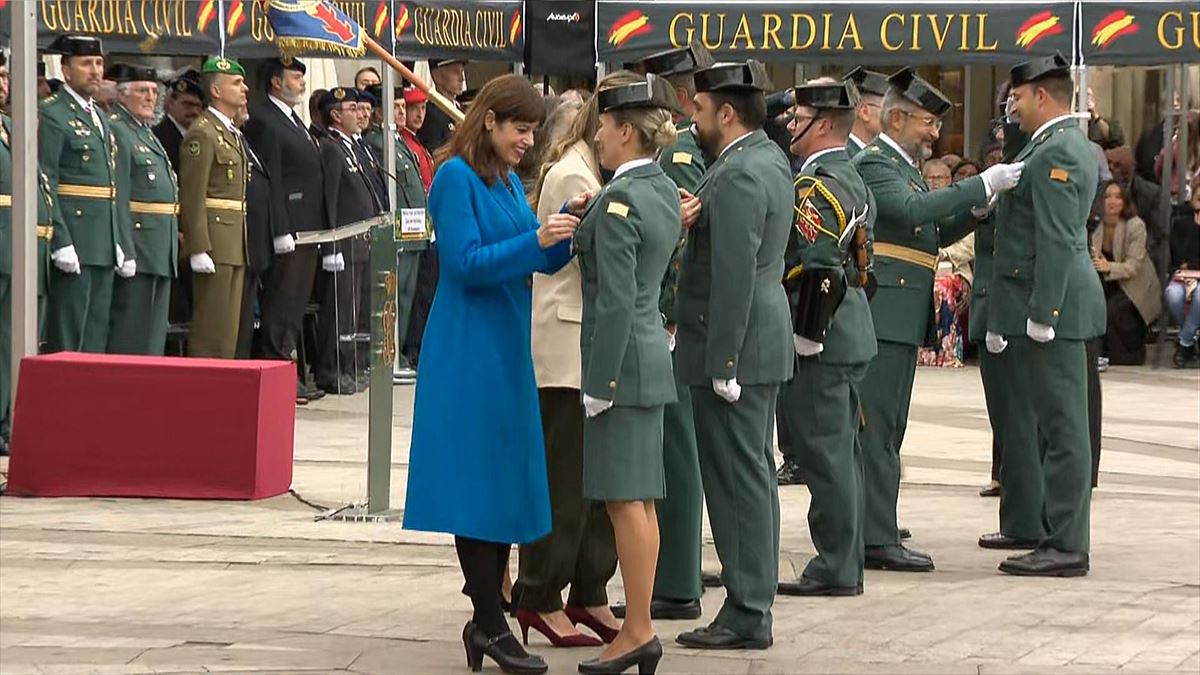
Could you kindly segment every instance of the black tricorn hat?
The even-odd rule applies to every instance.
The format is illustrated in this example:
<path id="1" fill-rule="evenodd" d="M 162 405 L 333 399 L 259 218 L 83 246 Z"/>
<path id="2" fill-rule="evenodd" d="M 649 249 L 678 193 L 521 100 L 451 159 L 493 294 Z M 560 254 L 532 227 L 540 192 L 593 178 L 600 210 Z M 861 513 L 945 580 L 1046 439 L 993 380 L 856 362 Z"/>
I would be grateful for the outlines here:
<path id="1" fill-rule="evenodd" d="M 857 66 L 842 77 L 843 81 L 853 81 L 859 92 L 880 96 L 886 96 L 889 87 L 888 77 L 881 73 Z"/>
<path id="2" fill-rule="evenodd" d="M 678 112 L 677 100 L 675 96 L 674 89 L 666 79 L 649 73 L 645 80 L 606 88 L 596 92 L 598 110 L 602 113 L 620 109 L 656 107 Z"/>
<path id="3" fill-rule="evenodd" d="M 654 74 L 665 77 L 675 75 L 689 74 L 712 66 L 715 62 L 709 51 L 695 41 L 686 46 L 659 52 L 646 57 L 636 64 L 635 69 L 639 72 Z"/>
<path id="4" fill-rule="evenodd" d="M 1060 52 L 1056 51 L 1053 55 L 1034 59 L 1020 63 L 1012 68 L 1010 72 L 1011 87 L 1016 87 L 1048 77 L 1062 77 L 1069 76 L 1071 64 Z"/>
<path id="5" fill-rule="evenodd" d="M 147 67 L 121 63 L 114 63 L 107 68 L 105 72 L 104 78 L 111 81 L 119 83 L 142 81 L 157 82 L 159 78 L 155 69 Z"/>
<path id="6" fill-rule="evenodd" d="M 922 78 L 910 67 L 905 67 L 888 78 L 889 86 L 908 101 L 933 114 L 940 117 L 952 109 L 953 103 L 931 84 Z"/>
<path id="7" fill-rule="evenodd" d="M 733 63 L 718 63 L 695 72 L 694 75 L 697 92 L 710 92 L 728 90 L 766 92 L 771 86 L 765 67 L 761 62 L 752 59 L 745 62 Z"/>
<path id="8" fill-rule="evenodd" d="M 68 56 L 103 56 L 103 47 L 101 39 L 93 36 L 61 35 L 54 40 L 47 48 L 47 53 Z"/>
<path id="9" fill-rule="evenodd" d="M 828 82 L 798 85 L 795 89 L 795 105 L 827 110 L 848 110 L 856 108 L 858 103 L 858 97 L 853 82 Z"/>

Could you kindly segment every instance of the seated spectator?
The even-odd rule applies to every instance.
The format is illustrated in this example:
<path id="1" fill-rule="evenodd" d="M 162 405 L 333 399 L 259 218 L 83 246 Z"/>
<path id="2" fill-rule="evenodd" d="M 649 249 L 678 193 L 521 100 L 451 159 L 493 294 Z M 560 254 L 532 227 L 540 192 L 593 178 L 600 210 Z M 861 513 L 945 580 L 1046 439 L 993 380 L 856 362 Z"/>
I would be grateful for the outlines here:
<path id="1" fill-rule="evenodd" d="M 949 167 L 945 162 L 940 159 L 930 159 L 925 162 L 922 168 L 922 174 L 930 190 L 936 190 L 949 186 L 951 182 L 951 172 Z"/>
<path id="2" fill-rule="evenodd" d="M 1174 268 L 1167 269 L 1170 259 L 1167 243 L 1170 229 L 1163 221 L 1160 210 L 1161 187 L 1137 173 L 1135 169 L 1134 151 L 1126 144 L 1109 150 L 1105 153 L 1113 180 L 1123 184 L 1139 216 L 1146 224 L 1148 254 L 1160 279 L 1165 278 Z M 1096 213 L 1101 214 L 1103 195 L 1098 195 Z"/>
<path id="3" fill-rule="evenodd" d="M 1165 292 L 1165 302 L 1172 318 L 1180 327 L 1174 358 L 1176 368 L 1200 368 L 1200 347 L 1197 343 L 1197 333 L 1200 329 L 1200 299 L 1196 294 L 1200 269 L 1200 175 L 1193 178 L 1191 189 L 1191 208 L 1193 212 L 1193 222 L 1176 221 L 1170 235 L 1171 265 L 1174 272 Z"/>
<path id="4" fill-rule="evenodd" d="M 1088 86 L 1087 95 L 1088 112 L 1090 117 L 1088 125 L 1088 139 L 1097 144 L 1104 150 L 1108 150 L 1124 144 L 1124 134 L 1119 124 L 1100 115 L 1097 106 L 1097 102 L 1092 88 Z"/>
<path id="5" fill-rule="evenodd" d="M 1161 309 L 1161 287 L 1147 256 L 1145 224 L 1138 216 L 1122 184 L 1110 181 L 1103 186 L 1104 204 L 1101 224 L 1092 235 L 1092 251 L 1095 268 L 1103 280 L 1107 307 L 1107 332 L 1103 338 L 1102 353 L 1114 365 L 1141 365 L 1145 360 L 1145 342 L 1147 327 L 1158 315 Z"/>
<path id="6" fill-rule="evenodd" d="M 956 183 L 962 180 L 978 175 L 980 171 L 979 165 L 971 159 L 962 159 L 952 170 L 952 182 Z"/>
<path id="7" fill-rule="evenodd" d="M 962 156 L 952 153 L 945 153 L 938 158 L 952 171 L 956 167 L 962 162 Z"/>

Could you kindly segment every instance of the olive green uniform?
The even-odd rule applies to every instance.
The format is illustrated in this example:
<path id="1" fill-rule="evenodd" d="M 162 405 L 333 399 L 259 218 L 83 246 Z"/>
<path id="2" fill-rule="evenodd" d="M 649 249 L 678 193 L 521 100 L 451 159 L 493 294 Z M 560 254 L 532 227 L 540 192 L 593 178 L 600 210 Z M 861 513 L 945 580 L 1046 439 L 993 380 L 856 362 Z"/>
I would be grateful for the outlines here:
<path id="1" fill-rule="evenodd" d="M 110 353 L 162 355 L 165 347 L 172 278 L 176 275 L 178 243 L 177 204 L 178 192 L 175 175 L 167 152 L 149 126 L 137 120 L 122 105 L 108 118 L 118 145 L 116 192 L 118 221 L 123 231 L 131 232 L 137 268 L 134 277 L 117 279 L 114 286 L 108 349 Z"/>
<path id="2" fill-rule="evenodd" d="M 212 274 L 194 273 L 193 313 L 188 341 L 189 355 L 220 358 L 235 358 L 247 258 L 245 240 L 245 196 L 248 171 L 246 151 L 239 134 L 231 130 L 209 108 L 198 116 L 181 143 L 179 181 L 180 209 L 179 224 L 184 237 L 186 256 L 207 252 L 215 264 L 216 272 Z"/>
<path id="3" fill-rule="evenodd" d="M 582 363 L 582 393 L 593 398 L 613 401 L 614 406 L 584 421 L 583 497 L 597 501 L 658 500 L 664 496 L 663 435 L 663 406 L 676 400 L 670 353 L 659 310 L 660 285 L 677 242 L 679 211 L 678 189 L 657 164 L 651 163 L 630 168 L 608 183 L 592 201 L 574 237 L 582 278 L 583 301 L 581 335 Z"/>
<path id="4" fill-rule="evenodd" d="M 81 267 L 80 274 L 68 274 L 54 267 L 47 309 L 47 347 L 49 351 L 78 351 L 103 353 L 107 348 L 118 245 L 124 256 L 132 258 L 135 253 L 128 233 L 121 230 L 116 214 L 115 193 L 117 144 L 98 106 L 91 104 L 97 113 L 95 118 L 85 110 L 64 86 L 39 104 L 39 159 L 52 193 L 58 197 L 55 207 L 63 225 L 54 229 L 51 244 L 52 252 L 74 245 Z"/>
<path id="5" fill-rule="evenodd" d="M 864 545 L 870 547 L 899 545 L 896 512 L 900 475 L 900 451 L 906 427 L 915 372 L 918 346 L 930 343 L 933 332 L 933 282 L 938 248 L 951 244 L 972 231 L 975 222 L 969 210 L 986 206 L 987 196 L 982 179 L 976 176 L 939 190 L 930 191 L 918 169 L 886 141 L 883 134 L 856 156 L 853 162 L 875 199 L 874 252 L 878 290 L 870 302 L 879 352 L 872 361 L 861 386 L 865 426 L 860 437 L 863 451 L 865 499 Z"/>
<path id="6" fill-rule="evenodd" d="M 1084 341 L 1104 333 L 1106 320 L 1103 291 L 1088 252 L 1086 225 L 1096 191 L 1098 170 L 1088 140 L 1072 119 L 1064 117 L 1036 134 L 1014 160 L 1026 162 L 1021 181 L 1015 189 L 1001 197 L 996 209 L 998 229 L 995 239 L 994 272 L 988 299 L 987 330 L 1005 336 L 1009 343 L 1004 352 L 1020 369 L 1020 391 L 1033 410 L 1037 429 L 1044 443 L 1041 453 L 1044 499 L 1042 517 L 1047 531 L 1042 543 L 1063 551 L 1087 553 L 1089 546 L 1091 460 L 1087 399 L 1087 371 Z M 1028 320 L 1054 328 L 1055 337 L 1047 343 L 1036 342 L 1026 335 Z M 1034 478 L 1031 467 L 1024 479 Z"/>
<path id="7" fill-rule="evenodd" d="M 868 214 L 859 226 L 871 231 L 870 219 L 875 210 L 872 197 L 850 161 L 848 153 L 840 149 L 817 156 L 797 177 L 796 218 L 809 221 L 793 228 L 788 245 L 786 265 L 790 270 L 837 270 L 847 291 L 833 316 L 819 355 L 798 357 L 794 379 L 783 386 L 780 395 L 798 461 L 811 494 L 808 522 L 817 555 L 805 568 L 802 576 L 827 586 L 854 588 L 864 580 L 862 449 L 858 441 L 860 384 L 878 349 L 867 294 L 861 289 L 852 236 L 843 233 L 855 215 Z"/>
<path id="8" fill-rule="evenodd" d="M 792 377 L 794 361 L 788 302 L 780 282 L 784 271 L 783 256 L 791 226 L 794 207 L 791 172 L 786 157 L 762 130 L 756 130 L 725 149 L 712 163 L 698 188 L 702 212 L 688 235 L 678 287 L 676 360 L 683 382 L 690 386 L 705 498 L 727 598 L 714 623 L 748 640 L 765 640 L 771 636 L 773 603 L 777 585 L 779 545 L 779 508 L 774 453 L 774 418 L 779 385 Z M 736 380 L 741 387 L 740 400 L 731 404 L 714 392 L 712 380 Z"/>
<path id="9" fill-rule="evenodd" d="M 673 374 L 676 384 L 677 401 L 666 405 L 663 415 L 664 457 L 666 485 L 666 496 L 656 504 L 660 535 L 659 555 L 653 597 L 677 600 L 695 600 L 701 596 L 703 493 L 690 391 L 680 378 L 677 366 Z M 691 127 L 692 121 L 686 118 L 677 123 L 677 144 L 661 151 L 659 163 L 666 175 L 679 187 L 694 193 L 705 171 L 705 162 Z M 661 287 L 660 310 L 668 327 L 675 330 L 678 277 L 687 238 L 681 235 Z"/>

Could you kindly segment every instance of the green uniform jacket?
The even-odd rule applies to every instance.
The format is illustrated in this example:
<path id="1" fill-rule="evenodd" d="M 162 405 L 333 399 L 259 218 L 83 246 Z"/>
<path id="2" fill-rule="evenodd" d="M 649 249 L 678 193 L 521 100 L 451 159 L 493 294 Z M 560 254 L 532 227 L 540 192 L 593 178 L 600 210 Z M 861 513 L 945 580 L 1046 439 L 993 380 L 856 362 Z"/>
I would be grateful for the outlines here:
<path id="1" fill-rule="evenodd" d="M 664 148 L 660 154 L 659 163 L 665 173 L 678 187 L 694 194 L 702 178 L 706 168 L 704 158 L 692 129 L 692 122 L 690 118 L 685 118 L 675 125 L 678 133 L 676 144 L 670 148 Z M 682 255 L 687 239 L 680 231 L 677 245 L 662 283 L 660 297 L 660 311 L 667 325 L 676 323 L 675 313 L 679 271 L 682 263 Z"/>
<path id="2" fill-rule="evenodd" d="M 0 276 L 12 276 L 11 206 L 13 183 L 12 161 L 10 132 L 11 120 L 5 115 L 0 115 L 0 166 L 0 201 L 4 201 L 0 208 Z M 50 239 L 56 225 L 61 225 L 61 219 L 54 219 L 53 201 L 44 175 L 39 171 L 39 200 L 37 206 L 37 228 L 38 296 L 46 295 L 48 288 L 50 264 Z M 8 321 L 10 317 L 0 317 L 0 321 Z"/>
<path id="3" fill-rule="evenodd" d="M 39 104 L 39 161 L 48 180 L 51 193 L 58 196 L 56 207 L 63 226 L 54 228 L 51 249 L 56 250 L 73 244 L 82 265 L 114 267 L 116 262 L 115 247 L 120 245 L 125 255 L 130 257 L 134 255 L 131 237 L 119 227 L 114 200 L 117 146 L 101 111 L 99 129 L 65 86 Z"/>
<path id="4" fill-rule="evenodd" d="M 660 283 L 676 244 L 680 210 L 677 188 L 657 164 L 652 163 L 629 169 L 608 183 L 591 203 L 575 235 L 574 244 L 579 255 L 583 286 L 581 341 L 582 355 L 582 392 L 621 405 L 647 407 L 677 401 L 671 356 L 658 309 Z"/>
<path id="5" fill-rule="evenodd" d="M 881 136 L 855 157 L 854 163 L 864 182 L 873 194 L 876 206 L 874 237 L 875 270 L 879 288 L 870 302 L 878 340 L 918 346 L 929 342 L 933 334 L 933 285 L 938 249 L 959 240 L 973 230 L 976 221 L 969 212 L 973 208 L 986 206 L 987 196 L 983 181 L 977 176 L 931 192 L 919 171 Z"/>
<path id="6" fill-rule="evenodd" d="M 757 130 L 729 146 L 710 166 L 696 192 L 702 203 L 701 214 L 689 233 L 680 273 L 677 304 L 678 336 L 676 356 L 682 382 L 690 386 L 709 386 L 712 379 L 736 379 L 742 385 L 777 384 L 791 379 L 795 359 L 788 302 L 781 282 L 784 270 L 784 253 L 793 222 L 794 202 L 791 173 L 787 158 L 762 130 Z"/>
<path id="7" fill-rule="evenodd" d="M 989 294 L 994 271 L 993 256 L 996 214 L 991 214 L 979 221 L 975 230 L 973 282 L 971 290 L 969 332 L 968 337 L 969 341 L 982 344 L 986 336 L 989 306 Z"/>
<path id="8" fill-rule="evenodd" d="M 248 171 L 247 159 L 240 141 L 211 110 L 205 110 L 190 127 L 181 144 L 180 156 L 179 193 L 180 208 L 179 225 L 184 237 L 187 256 L 208 252 L 214 263 L 235 266 L 244 266 L 247 260 L 244 204 Z"/>
<path id="9" fill-rule="evenodd" d="M 1073 120 L 1067 117 L 1049 126 L 1030 141 L 1014 159 L 1026 162 L 1021 181 L 1015 189 L 1001 196 L 996 211 L 998 226 L 995 238 L 995 270 L 990 295 L 987 329 L 1006 336 L 1025 336 L 1027 319 L 1055 328 L 1056 338 L 1085 340 L 1105 333 L 1106 309 L 1102 287 L 1088 251 L 1086 224 L 1096 192 L 1098 168 L 1088 140 Z"/>
<path id="10" fill-rule="evenodd" d="M 824 185 L 835 184 L 829 191 L 798 186 L 796 199 L 797 219 L 806 210 L 805 201 L 818 212 L 825 231 L 811 230 L 798 226 L 792 228 L 787 250 L 786 265 L 789 270 L 799 265 L 806 269 L 829 269 L 842 271 L 847 290 L 831 321 L 820 357 L 822 363 L 851 365 L 869 362 L 877 354 L 877 344 L 870 306 L 864 290 L 858 286 L 857 261 L 853 252 L 853 235 L 846 235 L 844 243 L 838 244 L 847 223 L 865 206 L 868 219 L 860 225 L 866 227 L 870 237 L 875 207 L 872 196 L 852 164 L 847 152 L 839 149 L 819 156 L 806 166 L 797 179 L 798 184 L 809 183 L 799 179 L 804 176 L 816 176 Z M 843 203 L 836 195 L 847 192 L 855 203 Z"/>
<path id="11" fill-rule="evenodd" d="M 846 144 L 846 149 L 849 157 L 852 159 L 860 153 L 865 147 L 860 145 L 853 139 L 849 137 Z"/>
<path id="12" fill-rule="evenodd" d="M 174 278 L 177 267 L 177 243 L 178 225 L 176 217 L 178 193 L 176 178 L 167 153 L 150 127 L 134 119 L 124 107 L 118 104 L 114 113 L 110 115 L 110 126 L 118 144 L 117 167 L 117 215 L 120 228 L 132 234 L 134 252 L 125 252 L 137 259 L 137 274 Z"/>

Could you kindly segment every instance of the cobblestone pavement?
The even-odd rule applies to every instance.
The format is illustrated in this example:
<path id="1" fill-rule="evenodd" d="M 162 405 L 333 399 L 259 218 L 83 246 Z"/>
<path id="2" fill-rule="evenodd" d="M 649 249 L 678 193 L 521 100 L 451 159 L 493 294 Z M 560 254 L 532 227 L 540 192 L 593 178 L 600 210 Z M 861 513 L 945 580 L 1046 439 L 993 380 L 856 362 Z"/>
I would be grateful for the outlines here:
<path id="1" fill-rule="evenodd" d="M 0 499 L 0 673 L 290 672 L 417 673 L 466 672 L 459 632 L 469 613 L 449 537 L 403 531 L 398 523 L 315 522 L 316 510 L 361 499 L 366 491 L 366 395 L 326 399 L 298 411 L 294 495 L 254 502 L 87 499 Z M 656 625 L 668 648 L 660 673 L 878 673 L 1200 672 L 1200 373 L 1114 368 L 1104 375 L 1105 413 L 1101 484 L 1092 501 L 1092 574 L 1079 580 L 1017 579 L 996 572 L 1002 553 L 978 549 L 975 537 L 995 528 L 997 501 L 976 496 L 990 464 L 990 441 L 977 370 L 922 369 L 918 376 L 907 440 L 900 520 L 914 531 L 913 546 L 934 555 L 938 571 L 925 575 L 867 572 L 865 595 L 856 598 L 780 599 L 775 608 L 775 647 L 765 652 L 722 654 L 688 652 L 673 645 L 674 636 L 696 624 L 673 622 Z M 794 575 L 812 553 L 805 517 L 809 493 L 801 486 L 782 489 L 782 576 Z M 392 504 L 403 505 L 412 389 L 397 387 Z M 550 660 L 552 672 L 567 673 L 596 650 L 554 650 L 538 636 L 531 646 Z M 704 596 L 705 622 L 712 618 L 723 599 L 719 589 Z M 705 553 L 708 568 L 717 566 L 710 538 Z M 619 574 L 610 588 L 620 598 Z"/>

